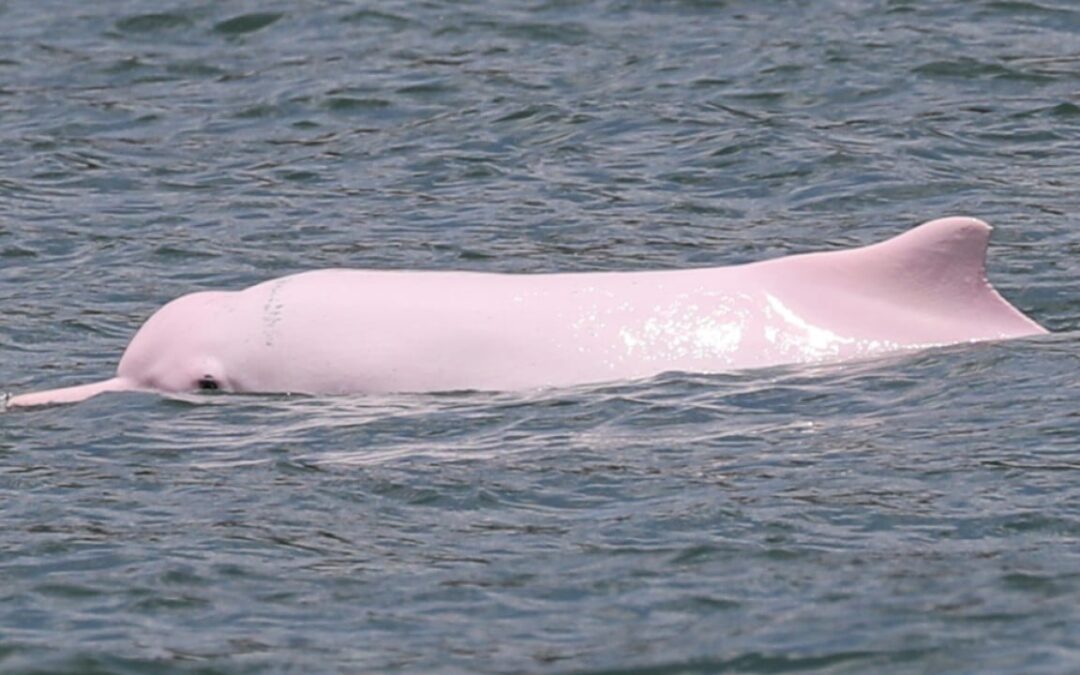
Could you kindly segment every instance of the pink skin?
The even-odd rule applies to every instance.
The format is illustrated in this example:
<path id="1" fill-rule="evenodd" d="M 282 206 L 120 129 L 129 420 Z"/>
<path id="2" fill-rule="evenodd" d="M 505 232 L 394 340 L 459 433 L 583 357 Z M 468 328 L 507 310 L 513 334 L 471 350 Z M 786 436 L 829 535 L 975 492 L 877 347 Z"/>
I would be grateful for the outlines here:
<path id="1" fill-rule="evenodd" d="M 329 394 L 463 390 L 515 390 L 647 377 L 666 371 L 715 372 L 783 364 L 830 362 L 955 343 L 1031 336 L 1047 332 L 1004 300 L 986 280 L 985 255 L 991 227 L 976 219 L 957 217 L 929 222 L 883 243 L 850 250 L 800 255 L 730 267 L 650 272 L 517 275 L 479 273 L 336 270 L 314 271 L 268 281 L 238 292 L 199 292 L 171 301 L 144 323 L 121 358 L 116 377 L 99 383 L 13 396 L 9 407 L 75 402 L 105 391 L 191 392 L 212 385 L 223 391 Z"/>

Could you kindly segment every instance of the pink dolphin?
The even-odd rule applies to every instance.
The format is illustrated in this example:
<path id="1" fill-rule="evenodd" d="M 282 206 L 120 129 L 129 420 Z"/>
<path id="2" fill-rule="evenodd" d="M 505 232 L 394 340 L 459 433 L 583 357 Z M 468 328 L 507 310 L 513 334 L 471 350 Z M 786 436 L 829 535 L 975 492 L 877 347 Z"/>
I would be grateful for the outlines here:
<path id="1" fill-rule="evenodd" d="M 107 391 L 187 392 L 197 390 L 323 394 L 465 390 L 513 390 L 646 377 L 666 371 L 718 372 L 791 363 L 827 362 L 955 343 L 1029 336 L 1047 332 L 1003 299 L 987 281 L 984 261 L 991 227 L 977 219 L 956 217 L 932 221 L 882 243 L 849 250 L 806 254 L 729 267 L 663 271 L 519 275 L 466 272 L 367 271 L 334 269 L 296 274 L 234 292 L 197 292 L 167 303 L 141 327 L 122 356 L 115 377 L 101 382 L 14 396 L 7 403 L 11 407 L 73 402 Z"/>

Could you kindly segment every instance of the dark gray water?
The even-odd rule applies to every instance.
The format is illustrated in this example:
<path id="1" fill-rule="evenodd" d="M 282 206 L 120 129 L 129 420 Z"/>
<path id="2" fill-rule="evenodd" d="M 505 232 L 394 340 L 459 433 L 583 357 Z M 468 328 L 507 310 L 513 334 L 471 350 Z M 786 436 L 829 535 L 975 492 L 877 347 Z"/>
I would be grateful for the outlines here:
<path id="1" fill-rule="evenodd" d="M 330 266 L 528 271 L 637 269 L 725 264 L 874 242 L 938 215 L 971 214 L 995 224 L 989 273 L 1002 292 L 1056 335 L 1004 343 L 962 346 L 866 363 L 709 376 L 673 373 L 645 381 L 533 393 L 340 398 L 108 395 L 74 406 L 0 414 L 0 668 L 2 672 L 830 672 L 1075 672 L 1080 669 L 1079 211 L 1080 201 L 1080 8 L 1074 2 L 751 1 L 439 2 L 77 2 L 0 1 L 0 389 L 20 391 L 107 377 L 135 328 L 163 302 L 199 288 L 236 288 L 293 271 Z"/>

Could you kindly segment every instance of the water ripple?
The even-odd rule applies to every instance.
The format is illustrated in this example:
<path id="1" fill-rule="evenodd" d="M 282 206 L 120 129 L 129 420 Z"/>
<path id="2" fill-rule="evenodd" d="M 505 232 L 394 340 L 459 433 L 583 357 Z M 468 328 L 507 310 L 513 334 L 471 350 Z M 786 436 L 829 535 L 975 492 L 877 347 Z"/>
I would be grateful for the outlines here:
<path id="1" fill-rule="evenodd" d="M 1078 211 L 1077 9 L 1065 2 L 806 3 L 604 0 L 519 5 L 313 2 L 300 7 L 181 3 L 153 8 L 111 0 L 77 7 L 46 0 L 0 6 L 0 160 L 0 391 L 60 385 L 107 377 L 135 328 L 163 302 L 199 288 L 235 288 L 303 269 L 338 266 L 535 272 L 719 265 L 880 240 L 929 217 L 968 212 L 995 224 L 989 274 L 1001 292 L 1056 333 L 1029 340 L 948 348 L 859 363 L 714 375 L 671 373 L 647 380 L 526 393 L 367 397 L 104 395 L 74 407 L 0 412 L 0 667 L 4 672 L 385 671 L 431 672 L 914 671 L 1066 672 L 1076 667 L 1077 563 L 1077 242 L 1070 215 Z"/>

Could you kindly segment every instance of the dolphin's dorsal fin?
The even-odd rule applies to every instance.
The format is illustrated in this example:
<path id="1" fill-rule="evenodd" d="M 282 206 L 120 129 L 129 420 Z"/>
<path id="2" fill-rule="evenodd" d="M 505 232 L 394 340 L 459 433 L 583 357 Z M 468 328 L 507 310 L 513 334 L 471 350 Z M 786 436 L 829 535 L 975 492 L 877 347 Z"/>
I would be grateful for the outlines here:
<path id="1" fill-rule="evenodd" d="M 899 312 L 937 321 L 981 326 L 988 337 L 1006 337 L 1046 333 L 1043 328 L 1025 316 L 997 293 L 987 278 L 986 256 L 991 227 L 979 219 L 967 217 L 950 217 L 931 221 L 883 242 L 855 249 L 806 256 L 811 264 L 832 280 L 838 293 L 862 296 L 868 302 L 889 304 Z"/>
<path id="2" fill-rule="evenodd" d="M 916 291 L 945 299 L 956 300 L 972 294 L 977 294 L 989 285 L 986 272 L 986 253 L 992 228 L 982 220 L 966 217 L 952 217 L 930 221 L 884 242 L 866 248 L 867 258 L 878 269 L 872 273 L 908 291 Z"/>

